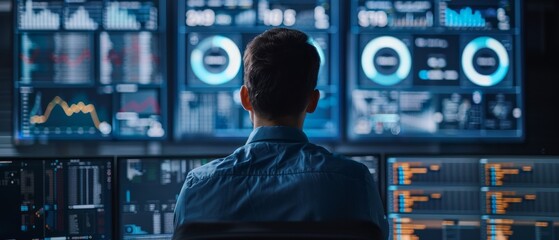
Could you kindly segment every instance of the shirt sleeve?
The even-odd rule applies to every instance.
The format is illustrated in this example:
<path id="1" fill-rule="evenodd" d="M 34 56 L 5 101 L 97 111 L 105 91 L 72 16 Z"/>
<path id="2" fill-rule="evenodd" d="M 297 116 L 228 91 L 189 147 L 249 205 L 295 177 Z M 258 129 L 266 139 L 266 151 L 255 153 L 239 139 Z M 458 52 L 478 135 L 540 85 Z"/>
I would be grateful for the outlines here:
<path id="1" fill-rule="evenodd" d="M 186 194 L 188 190 L 189 192 L 189 186 L 191 186 L 192 179 L 193 177 L 191 173 L 188 173 L 185 181 L 182 187 L 178 197 L 176 203 L 174 211 L 174 227 L 175 229 L 185 222 L 186 212 Z"/>
<path id="2" fill-rule="evenodd" d="M 371 204 L 370 205 L 369 213 L 370 211 L 371 220 L 378 225 L 383 234 L 383 239 L 388 239 L 389 235 L 389 227 L 386 215 L 385 216 L 384 206 L 380 196 L 380 193 L 378 187 L 373 178 L 367 170 L 365 178 L 367 189 L 367 198 Z"/>

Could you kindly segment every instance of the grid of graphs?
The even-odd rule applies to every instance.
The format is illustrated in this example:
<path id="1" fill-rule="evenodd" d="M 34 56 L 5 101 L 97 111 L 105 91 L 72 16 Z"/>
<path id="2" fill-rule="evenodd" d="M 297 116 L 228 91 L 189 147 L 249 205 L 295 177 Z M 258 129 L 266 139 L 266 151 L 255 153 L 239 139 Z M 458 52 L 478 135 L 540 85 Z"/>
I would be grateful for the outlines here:
<path id="1" fill-rule="evenodd" d="M 160 28 L 161 5 L 159 1 L 117 1 L 107 0 L 61 1 L 19 0 L 16 3 L 16 57 L 17 74 L 15 79 L 17 110 L 16 138 L 23 141 L 46 140 L 101 139 L 163 139 L 167 136 L 166 90 L 164 54 L 165 29 Z"/>

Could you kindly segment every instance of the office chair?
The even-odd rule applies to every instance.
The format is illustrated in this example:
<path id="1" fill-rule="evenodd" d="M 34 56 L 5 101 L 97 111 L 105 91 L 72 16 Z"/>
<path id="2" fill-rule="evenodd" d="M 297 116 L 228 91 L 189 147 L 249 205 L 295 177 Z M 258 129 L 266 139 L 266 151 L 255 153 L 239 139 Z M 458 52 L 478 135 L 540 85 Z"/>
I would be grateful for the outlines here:
<path id="1" fill-rule="evenodd" d="M 180 226 L 174 231 L 173 240 L 221 240 L 244 239 L 272 239 L 270 240 L 283 239 L 295 240 L 302 239 L 333 239 L 356 240 L 383 240 L 381 231 L 378 225 L 368 222 L 353 222 L 350 221 L 346 222 L 204 222 L 188 223 Z"/>

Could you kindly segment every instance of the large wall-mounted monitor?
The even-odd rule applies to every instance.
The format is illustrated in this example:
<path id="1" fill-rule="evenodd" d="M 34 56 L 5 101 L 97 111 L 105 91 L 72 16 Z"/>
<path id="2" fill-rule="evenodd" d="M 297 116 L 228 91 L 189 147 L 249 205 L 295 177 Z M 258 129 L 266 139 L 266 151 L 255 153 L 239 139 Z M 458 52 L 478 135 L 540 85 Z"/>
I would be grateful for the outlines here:
<path id="1" fill-rule="evenodd" d="M 524 137 L 522 29 L 522 0 L 432 0 L 410 1 L 386 0 L 352 0 L 351 13 L 350 45 L 348 57 L 350 77 L 347 84 L 348 88 L 347 131 L 349 139 L 358 141 L 363 140 L 411 139 L 422 140 L 428 139 L 439 140 L 447 139 L 464 140 L 487 139 L 520 140 Z"/>
<path id="2" fill-rule="evenodd" d="M 0 218 L 0 238 L 5 239 L 112 239 L 113 229 L 112 221 L 113 217 L 113 158 L 57 158 L 47 159 L 1 158 L 0 163 L 0 191 L 3 195 Z"/>
<path id="3" fill-rule="evenodd" d="M 557 239 L 559 233 L 559 178 L 556 173 L 559 169 L 559 159 L 542 157 L 519 157 L 433 156 L 396 156 L 387 158 L 386 176 L 387 188 L 387 207 L 392 239 L 508 239 L 512 240 L 531 239 L 543 240 Z"/>
<path id="4" fill-rule="evenodd" d="M 154 0 L 130 1 L 96 0 L 70 1 L 16 0 L 15 6 L 14 62 L 15 66 L 14 83 L 15 90 L 14 129 L 16 141 L 34 141 L 92 139 L 164 139 L 167 135 L 167 87 L 166 70 L 165 1 Z"/>
<path id="5" fill-rule="evenodd" d="M 171 239 L 174 229 L 174 211 L 177 199 L 184 182 L 189 171 L 209 162 L 214 158 L 174 157 L 123 157 L 117 159 L 119 169 L 118 186 L 118 225 L 117 229 L 118 233 L 118 239 Z"/>
<path id="6" fill-rule="evenodd" d="M 316 139 L 335 139 L 339 137 L 339 128 L 340 116 L 339 111 L 340 95 L 339 78 L 340 0 L 311 0 L 289 1 L 270 0 L 236 1 L 180 0 L 177 4 L 178 17 L 177 56 L 177 99 L 175 109 L 174 137 L 178 140 L 200 141 L 204 139 L 217 138 L 229 140 L 246 138 L 253 128 L 249 116 L 241 106 L 238 92 L 243 82 L 242 57 L 246 46 L 255 36 L 272 27 L 285 27 L 299 29 L 309 34 L 321 57 L 321 67 L 317 87 L 321 92 L 321 98 L 317 111 L 307 117 L 304 128 L 309 137 Z"/>

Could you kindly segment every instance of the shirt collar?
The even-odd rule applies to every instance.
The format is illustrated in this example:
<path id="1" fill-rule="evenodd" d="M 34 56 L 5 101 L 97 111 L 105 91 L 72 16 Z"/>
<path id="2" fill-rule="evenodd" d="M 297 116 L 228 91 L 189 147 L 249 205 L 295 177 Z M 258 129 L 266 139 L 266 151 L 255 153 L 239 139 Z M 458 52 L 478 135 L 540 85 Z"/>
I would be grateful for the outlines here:
<path id="1" fill-rule="evenodd" d="M 247 144 L 258 142 L 268 141 L 281 142 L 308 142 L 308 139 L 305 133 L 298 128 L 281 126 L 272 126 L 270 127 L 260 127 L 253 130 L 248 139 Z"/>

